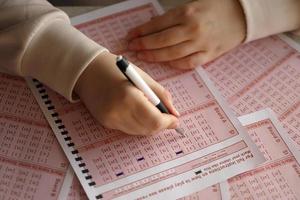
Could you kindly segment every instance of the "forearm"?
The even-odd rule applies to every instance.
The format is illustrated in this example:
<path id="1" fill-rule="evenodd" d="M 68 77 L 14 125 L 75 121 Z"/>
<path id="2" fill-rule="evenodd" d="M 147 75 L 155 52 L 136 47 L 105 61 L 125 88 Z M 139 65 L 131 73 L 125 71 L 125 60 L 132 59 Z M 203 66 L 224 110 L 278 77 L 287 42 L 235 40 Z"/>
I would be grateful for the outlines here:
<path id="1" fill-rule="evenodd" d="M 245 15 L 247 24 L 247 34 L 245 42 L 246 42 L 261 38 L 266 36 L 289 31 L 295 31 L 300 29 L 300 0 L 239 0 L 244 10 Z"/>
<path id="2" fill-rule="evenodd" d="M 20 0 L 12 0 L 6 1 L 0 0 L 0 67 L 11 73 L 22 76 L 30 76 L 38 79 L 70 100 L 72 100 L 73 89 L 78 78 L 92 60 L 105 49 L 88 38 L 71 26 L 68 16 L 63 12 L 49 4 L 47 1 L 41 0 L 26 1 Z"/>

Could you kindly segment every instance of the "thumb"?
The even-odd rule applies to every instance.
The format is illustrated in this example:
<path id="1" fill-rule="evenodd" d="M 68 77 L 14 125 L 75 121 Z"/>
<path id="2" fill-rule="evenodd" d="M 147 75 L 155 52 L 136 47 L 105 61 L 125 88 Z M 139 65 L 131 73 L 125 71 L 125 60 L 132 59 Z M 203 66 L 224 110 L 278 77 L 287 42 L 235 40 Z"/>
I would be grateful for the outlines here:
<path id="1" fill-rule="evenodd" d="M 169 129 L 175 129 L 179 127 L 180 123 L 178 119 L 179 118 L 174 117 L 176 116 L 164 114 L 162 115 L 167 115 L 169 122 L 166 128 Z"/>

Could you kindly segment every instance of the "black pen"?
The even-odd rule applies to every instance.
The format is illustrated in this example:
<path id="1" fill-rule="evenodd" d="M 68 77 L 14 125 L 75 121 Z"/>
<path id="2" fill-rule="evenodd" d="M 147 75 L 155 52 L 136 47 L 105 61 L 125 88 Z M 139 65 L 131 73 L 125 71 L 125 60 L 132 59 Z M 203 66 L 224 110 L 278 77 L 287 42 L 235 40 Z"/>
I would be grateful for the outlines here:
<path id="1" fill-rule="evenodd" d="M 170 113 L 167 108 L 163 103 L 153 91 L 142 78 L 135 69 L 127 60 L 127 59 L 122 56 L 117 56 L 116 60 L 116 64 L 117 66 L 120 70 L 132 84 L 142 91 L 152 104 L 158 108 L 162 113 L 170 114 Z M 184 136 L 183 130 L 180 128 L 175 128 L 176 132 L 180 134 L 182 136 Z"/>

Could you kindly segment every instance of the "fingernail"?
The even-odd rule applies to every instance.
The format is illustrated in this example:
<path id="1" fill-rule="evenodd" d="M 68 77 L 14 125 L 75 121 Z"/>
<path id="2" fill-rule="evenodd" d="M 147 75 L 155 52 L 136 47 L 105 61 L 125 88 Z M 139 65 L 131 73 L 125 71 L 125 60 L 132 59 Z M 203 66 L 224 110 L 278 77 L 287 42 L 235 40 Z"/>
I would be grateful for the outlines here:
<path id="1" fill-rule="evenodd" d="M 179 117 L 180 115 L 180 113 L 176 110 L 177 109 L 173 106 L 176 116 Z"/>
<path id="2" fill-rule="evenodd" d="M 168 129 L 174 129 L 178 127 L 179 127 L 179 121 L 177 120 L 175 121 L 169 125 Z"/>

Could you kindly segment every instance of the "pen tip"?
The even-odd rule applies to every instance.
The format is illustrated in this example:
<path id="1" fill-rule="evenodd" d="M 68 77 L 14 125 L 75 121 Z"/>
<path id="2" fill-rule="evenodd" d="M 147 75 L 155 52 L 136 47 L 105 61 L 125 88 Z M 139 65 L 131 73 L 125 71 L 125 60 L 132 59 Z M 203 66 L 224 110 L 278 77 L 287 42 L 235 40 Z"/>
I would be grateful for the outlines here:
<path id="1" fill-rule="evenodd" d="M 177 128 L 175 129 L 177 133 L 178 133 L 182 136 L 184 137 L 185 136 L 184 131 L 182 128 Z"/>

